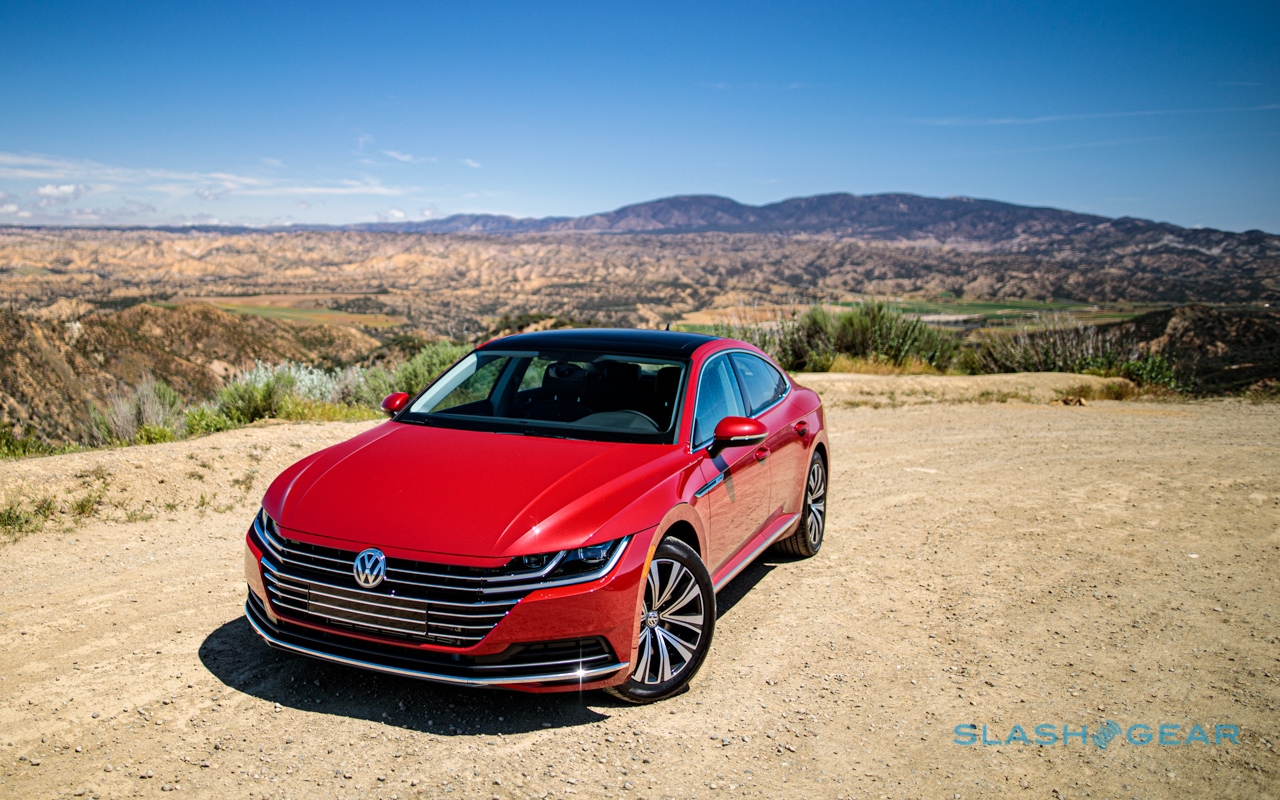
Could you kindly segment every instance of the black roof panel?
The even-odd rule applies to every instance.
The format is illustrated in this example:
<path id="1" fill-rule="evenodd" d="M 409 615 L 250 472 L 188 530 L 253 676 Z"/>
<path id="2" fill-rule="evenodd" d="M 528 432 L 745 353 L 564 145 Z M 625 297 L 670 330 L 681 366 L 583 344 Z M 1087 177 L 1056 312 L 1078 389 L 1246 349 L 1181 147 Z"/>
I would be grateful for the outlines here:
<path id="1" fill-rule="evenodd" d="M 704 334 L 636 329 L 574 328 L 518 334 L 494 340 L 480 348 L 523 349 L 537 350 L 551 349 L 611 350 L 639 355 L 687 358 L 702 345 L 718 338 Z"/>

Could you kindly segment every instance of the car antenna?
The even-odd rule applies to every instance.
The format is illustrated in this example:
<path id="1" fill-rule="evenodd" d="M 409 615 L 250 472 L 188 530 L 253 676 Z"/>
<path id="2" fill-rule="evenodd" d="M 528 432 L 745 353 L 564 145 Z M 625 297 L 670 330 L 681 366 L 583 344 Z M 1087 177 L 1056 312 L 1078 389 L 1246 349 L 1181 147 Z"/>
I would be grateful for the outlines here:
<path id="1" fill-rule="evenodd" d="M 666 331 L 670 331 L 670 322 L 668 322 L 665 327 L 664 330 Z"/>

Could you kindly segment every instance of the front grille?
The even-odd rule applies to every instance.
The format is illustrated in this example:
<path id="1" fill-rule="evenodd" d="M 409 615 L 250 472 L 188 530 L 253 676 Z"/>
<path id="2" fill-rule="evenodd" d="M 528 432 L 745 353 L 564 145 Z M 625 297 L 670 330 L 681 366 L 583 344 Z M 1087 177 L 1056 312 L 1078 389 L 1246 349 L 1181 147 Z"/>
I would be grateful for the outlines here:
<path id="1" fill-rule="evenodd" d="M 388 558 L 384 581 L 373 590 L 360 588 L 353 578 L 353 563 L 357 553 L 291 540 L 255 521 L 254 531 L 263 547 L 263 572 L 270 602 L 283 613 L 303 621 L 348 628 L 385 637 L 464 648 L 480 642 L 521 598 L 544 584 L 541 579 L 555 566 L 554 562 L 538 570 L 518 569 L 510 565 L 494 568 L 476 568 Z"/>
<path id="2" fill-rule="evenodd" d="M 316 657 L 327 658 L 362 667 L 422 678 L 468 683 L 500 685 L 508 678 L 512 682 L 540 682 L 548 685 L 580 682 L 579 674 L 596 680 L 627 666 L 618 662 L 608 642 L 598 636 L 582 639 L 512 645 L 500 654 L 475 657 L 368 642 L 293 625 L 283 620 L 277 624 L 270 622 L 258 597 L 250 591 L 246 608 L 252 624 L 275 645 Z"/>

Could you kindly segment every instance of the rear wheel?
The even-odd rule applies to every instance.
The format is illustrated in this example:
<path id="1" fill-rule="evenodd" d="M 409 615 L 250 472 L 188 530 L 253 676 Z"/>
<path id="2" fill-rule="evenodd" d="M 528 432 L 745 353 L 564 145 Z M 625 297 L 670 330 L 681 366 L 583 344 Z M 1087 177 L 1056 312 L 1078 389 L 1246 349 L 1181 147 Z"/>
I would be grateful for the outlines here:
<path id="1" fill-rule="evenodd" d="M 708 571 L 696 552 L 682 541 L 669 537 L 660 543 L 652 560 L 646 580 L 641 617 L 641 629 L 633 673 L 624 684 L 606 689 L 612 694 L 631 703 L 644 704 L 664 699 L 684 690 L 702 665 L 710 646 L 714 630 L 716 611 L 715 593 Z"/>
<path id="2" fill-rule="evenodd" d="M 793 535 L 777 543 L 776 548 L 781 552 L 798 557 L 811 557 L 821 549 L 825 530 L 827 485 L 827 474 L 826 465 L 820 453 L 815 452 L 811 460 L 806 480 L 804 500 L 799 526 Z"/>

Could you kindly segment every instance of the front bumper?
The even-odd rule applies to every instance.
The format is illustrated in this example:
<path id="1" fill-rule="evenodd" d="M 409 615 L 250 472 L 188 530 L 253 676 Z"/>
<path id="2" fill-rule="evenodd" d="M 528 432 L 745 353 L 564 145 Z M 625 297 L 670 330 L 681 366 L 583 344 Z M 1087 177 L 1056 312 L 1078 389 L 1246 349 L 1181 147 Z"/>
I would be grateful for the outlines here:
<path id="1" fill-rule="evenodd" d="M 610 648 L 599 638 L 512 646 L 498 656 L 457 658 L 447 654 L 372 643 L 349 637 L 270 620 L 261 601 L 251 593 L 245 605 L 246 618 L 253 629 L 269 646 L 323 660 L 377 672 L 453 685 L 537 689 L 574 689 L 607 678 L 627 668 L 627 663 L 617 661 Z"/>
<path id="2" fill-rule="evenodd" d="M 456 647 L 384 637 L 349 628 L 317 623 L 271 602 L 264 578 L 262 553 L 251 530 L 246 540 L 245 571 L 250 590 L 245 615 L 256 633 L 270 646 L 319 659 L 389 674 L 455 685 L 502 687 L 537 692 L 593 689 L 625 682 L 635 646 L 644 573 L 651 536 L 638 535 L 632 540 L 613 570 L 591 582 L 536 590 L 515 604 L 482 640 L 470 647 Z"/>

